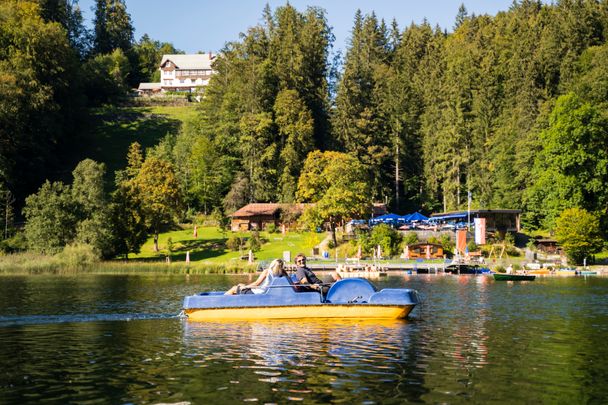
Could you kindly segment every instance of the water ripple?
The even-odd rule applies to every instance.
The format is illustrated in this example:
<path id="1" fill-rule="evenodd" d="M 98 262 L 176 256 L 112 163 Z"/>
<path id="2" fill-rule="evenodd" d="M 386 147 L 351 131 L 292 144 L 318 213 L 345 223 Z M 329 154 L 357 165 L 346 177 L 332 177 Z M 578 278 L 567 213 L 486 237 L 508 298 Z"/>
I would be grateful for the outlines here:
<path id="1" fill-rule="evenodd" d="M 80 314 L 58 315 L 43 315 L 21 316 L 0 316 L 0 327 L 25 325 L 48 324 L 82 322 L 117 321 L 147 320 L 154 319 L 159 319 L 176 318 L 179 314 L 160 314 L 138 313 L 106 313 L 99 314 Z"/>
<path id="2" fill-rule="evenodd" d="M 419 402 L 446 403 L 484 402 L 606 403 L 608 391 L 604 382 L 608 371 L 605 360 L 608 356 L 608 283 L 604 280 L 579 280 L 539 279 L 539 283 L 499 284 L 487 278 L 442 276 L 424 277 L 390 277 L 379 281 L 379 287 L 416 287 L 426 298 L 425 304 L 415 310 L 408 321 L 274 321 L 197 323 L 175 318 L 184 295 L 199 290 L 203 278 L 164 277 L 84 277 L 80 280 L 71 278 L 12 280 L 10 286 L 0 280 L 0 396 L 8 403 L 54 402 L 59 403 L 232 403 L 239 402 L 284 403 L 293 401 L 311 403 L 396 403 Z M 234 279 L 211 278 L 210 288 L 234 284 Z"/>

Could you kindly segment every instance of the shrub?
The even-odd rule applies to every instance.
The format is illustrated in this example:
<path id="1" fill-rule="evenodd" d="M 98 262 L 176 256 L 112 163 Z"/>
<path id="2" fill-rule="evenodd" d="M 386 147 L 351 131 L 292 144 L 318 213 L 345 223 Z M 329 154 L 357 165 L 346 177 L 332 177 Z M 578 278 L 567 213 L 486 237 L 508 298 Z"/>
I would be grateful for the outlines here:
<path id="1" fill-rule="evenodd" d="M 417 243 L 419 241 L 417 233 L 413 232 L 409 232 L 403 236 L 403 242 L 405 245 L 409 245 Z M 430 238 L 429 241 L 430 243 Z"/>
<path id="2" fill-rule="evenodd" d="M 242 235 L 238 234 L 232 234 L 228 239 L 226 243 L 227 248 L 233 251 L 238 251 L 242 249 L 245 243 L 245 239 Z"/>
<path id="3" fill-rule="evenodd" d="M 472 240 L 467 243 L 467 247 L 469 252 L 474 252 L 479 250 L 479 248 L 477 244 Z"/>
<path id="4" fill-rule="evenodd" d="M 496 266 L 495 266 L 493 271 L 497 273 L 505 273 L 506 271 L 506 270 L 503 266 L 499 265 L 498 265 Z"/>
<path id="5" fill-rule="evenodd" d="M 247 241 L 247 246 L 251 251 L 256 252 L 260 250 L 262 244 L 262 240 L 258 231 L 253 231 L 251 236 Z"/>
<path id="6" fill-rule="evenodd" d="M 94 247 L 86 244 L 72 244 L 66 246 L 63 251 L 55 255 L 54 257 L 57 263 L 61 266 L 63 266 L 69 269 L 80 269 L 91 265 L 99 261 L 99 256 L 97 255 Z"/>
<path id="7" fill-rule="evenodd" d="M 440 242 L 445 253 L 450 253 L 454 251 L 455 244 L 454 243 L 448 234 L 442 234 L 440 238 Z"/>
<path id="8" fill-rule="evenodd" d="M 518 257 L 522 255 L 521 254 L 520 250 L 513 246 L 507 246 L 505 250 L 508 256 L 514 257 Z"/>
<path id="9" fill-rule="evenodd" d="M 401 234 L 399 233 L 389 226 L 385 224 L 380 224 L 373 228 L 369 237 L 364 243 L 365 243 L 364 247 L 366 252 L 372 252 L 378 245 L 381 247 L 383 256 L 392 256 L 398 253 L 401 241 Z"/>
<path id="10" fill-rule="evenodd" d="M 274 223 L 270 223 L 265 226 L 265 230 L 269 233 L 275 233 L 278 231 L 278 227 Z"/>
<path id="11" fill-rule="evenodd" d="M 18 232 L 13 236 L 7 239 L 0 241 L 0 253 L 10 254 L 25 251 L 27 250 L 27 241 L 23 232 Z"/>

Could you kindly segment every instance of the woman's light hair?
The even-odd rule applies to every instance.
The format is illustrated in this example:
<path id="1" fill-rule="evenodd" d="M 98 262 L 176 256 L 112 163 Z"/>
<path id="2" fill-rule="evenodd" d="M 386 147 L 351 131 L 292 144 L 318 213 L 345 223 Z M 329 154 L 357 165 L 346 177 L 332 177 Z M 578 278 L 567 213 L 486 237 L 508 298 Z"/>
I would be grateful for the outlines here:
<path id="1" fill-rule="evenodd" d="M 284 265 L 283 260 L 279 259 L 274 259 L 269 266 L 269 272 L 274 276 L 279 277 L 283 275 L 284 269 Z"/>

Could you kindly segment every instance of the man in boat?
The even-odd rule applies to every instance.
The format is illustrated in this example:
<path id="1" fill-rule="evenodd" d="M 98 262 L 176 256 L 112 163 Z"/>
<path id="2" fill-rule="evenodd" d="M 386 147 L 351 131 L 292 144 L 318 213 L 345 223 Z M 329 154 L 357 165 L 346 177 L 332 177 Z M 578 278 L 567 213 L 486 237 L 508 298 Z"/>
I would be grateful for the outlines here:
<path id="1" fill-rule="evenodd" d="M 312 270 L 306 266 L 306 256 L 300 252 L 294 259 L 296 266 L 295 280 L 293 280 L 295 284 L 304 284 L 307 286 L 297 287 L 301 291 L 317 291 L 325 293 L 330 288 L 326 284 L 325 286 L 322 280 L 318 278 Z M 340 280 L 341 276 L 336 272 L 332 272 L 331 275 L 333 282 Z"/>

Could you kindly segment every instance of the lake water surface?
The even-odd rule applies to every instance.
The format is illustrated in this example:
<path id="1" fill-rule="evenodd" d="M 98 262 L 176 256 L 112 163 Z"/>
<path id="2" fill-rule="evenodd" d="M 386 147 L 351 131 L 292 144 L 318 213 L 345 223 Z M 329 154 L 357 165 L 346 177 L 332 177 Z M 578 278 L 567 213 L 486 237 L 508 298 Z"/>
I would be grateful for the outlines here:
<path id="1" fill-rule="evenodd" d="M 486 276 L 391 276 L 374 281 L 378 287 L 404 287 L 417 289 L 426 300 L 404 321 L 281 321 L 194 323 L 177 317 L 184 296 L 205 290 L 222 290 L 251 276 L 76 275 L 72 276 L 0 276 L 0 403 L 14 404 L 31 403 L 190 403 L 195 404 L 252 402 L 263 403 L 332 403 L 397 404 L 409 402 L 450 403 L 608 403 L 608 277 L 539 278 L 533 282 L 496 282 Z"/>

